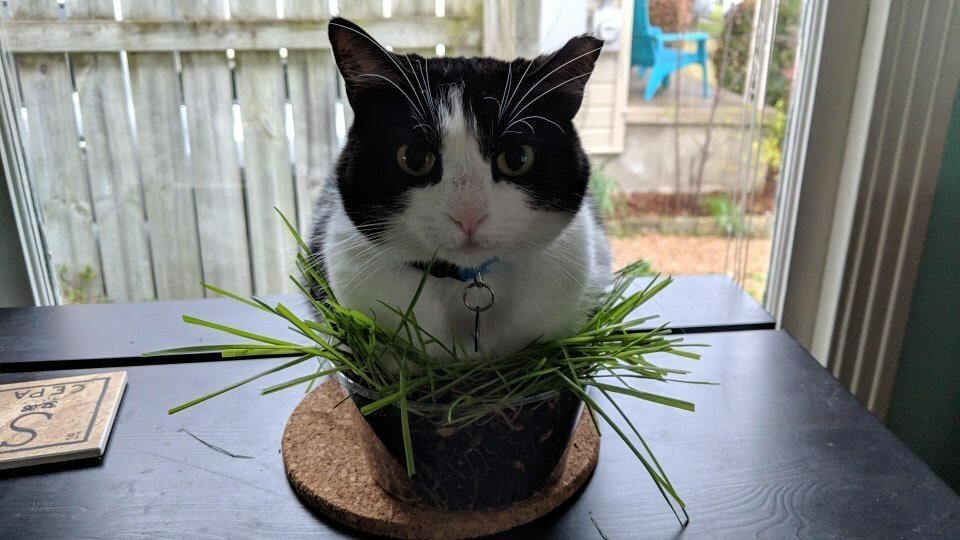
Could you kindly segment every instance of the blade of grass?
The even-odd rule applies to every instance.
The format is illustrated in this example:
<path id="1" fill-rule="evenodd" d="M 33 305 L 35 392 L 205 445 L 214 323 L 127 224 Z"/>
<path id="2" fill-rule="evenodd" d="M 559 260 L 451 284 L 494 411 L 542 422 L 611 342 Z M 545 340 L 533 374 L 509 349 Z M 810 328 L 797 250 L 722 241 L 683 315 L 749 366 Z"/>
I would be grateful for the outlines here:
<path id="1" fill-rule="evenodd" d="M 668 478 L 666 473 L 644 438 L 637 429 L 632 422 L 619 405 L 609 394 L 601 390 L 601 391 L 606 398 L 614 407 L 640 442 L 651 458 L 655 466 L 666 484 L 672 488 L 672 484 Z M 682 527 L 686 527 L 689 523 L 689 516 L 686 511 L 684 503 L 678 499 L 679 505 L 686 519 L 680 523 Z"/>
<path id="2" fill-rule="evenodd" d="M 413 445 L 409 422 L 409 412 L 407 400 L 407 396 L 408 390 L 406 386 L 407 372 L 407 366 L 405 359 L 401 359 L 401 363 L 399 380 L 400 386 L 400 403 L 399 403 L 401 422 L 401 427 L 404 449 L 406 465 L 408 477 L 412 477 L 416 472 L 413 453 Z"/>
<path id="3" fill-rule="evenodd" d="M 222 296 L 226 297 L 258 309 L 264 309 L 262 306 L 254 302 L 249 299 L 245 298 L 221 288 L 204 282 L 205 283 L 201 283 L 204 288 Z M 264 310 L 269 312 L 271 310 Z"/>
<path id="4" fill-rule="evenodd" d="M 686 401 L 641 391 L 630 388 L 625 388 L 597 382 L 587 382 L 586 384 L 593 386 L 604 392 L 612 392 L 627 395 L 636 398 L 672 407 L 691 412 L 695 412 L 695 406 L 693 403 Z"/>
<path id="5" fill-rule="evenodd" d="M 216 391 L 174 407 L 167 411 L 171 415 L 191 407 L 227 392 L 265 376 L 294 366 L 312 357 L 309 355 L 305 355 L 249 377 Z"/>
<path id="6" fill-rule="evenodd" d="M 186 315 L 183 315 L 184 322 L 217 330 L 234 335 L 265 343 L 276 345 L 282 345 L 292 347 L 298 347 L 298 344 L 282 340 L 260 335 L 213 322 Z"/>
<path id="7" fill-rule="evenodd" d="M 191 354 L 213 352 L 221 352 L 231 350 L 244 350 L 254 348 L 276 350 L 292 350 L 288 347 L 263 345 L 255 343 L 248 343 L 246 344 L 232 344 L 191 346 L 160 350 L 141 353 L 141 357 L 149 357 L 173 355 Z"/>
<path id="8" fill-rule="evenodd" d="M 288 381 L 267 387 L 260 391 L 261 395 L 266 395 L 295 386 L 312 381 L 330 374 L 342 371 L 346 368 L 342 367 L 329 368 L 331 369 L 322 370 Z"/>
<path id="9" fill-rule="evenodd" d="M 615 431 L 641 463 L 653 480 L 664 499 L 670 507 L 678 521 L 683 525 L 683 523 L 670 501 L 671 496 L 682 508 L 684 504 L 671 486 L 667 484 L 617 424 L 609 416 L 577 383 L 558 372 L 558 376 L 562 378 L 575 393 Z"/>

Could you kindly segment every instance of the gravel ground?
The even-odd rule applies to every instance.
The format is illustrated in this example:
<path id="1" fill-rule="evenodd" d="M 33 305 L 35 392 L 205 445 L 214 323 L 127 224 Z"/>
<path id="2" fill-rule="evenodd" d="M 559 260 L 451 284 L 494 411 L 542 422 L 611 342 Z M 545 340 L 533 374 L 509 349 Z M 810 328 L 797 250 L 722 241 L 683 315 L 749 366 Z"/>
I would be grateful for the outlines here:
<path id="1" fill-rule="evenodd" d="M 640 235 L 628 237 L 611 237 L 610 242 L 613 254 L 613 265 L 616 269 L 636 260 L 643 259 L 649 262 L 654 271 L 670 275 L 681 275 L 725 273 L 725 262 L 727 258 L 728 242 L 730 248 L 729 263 L 731 275 L 732 271 L 735 245 L 725 237 L 706 236 Z M 770 253 L 770 238 L 751 238 L 749 242 L 745 290 L 760 302 L 765 285 Z"/>

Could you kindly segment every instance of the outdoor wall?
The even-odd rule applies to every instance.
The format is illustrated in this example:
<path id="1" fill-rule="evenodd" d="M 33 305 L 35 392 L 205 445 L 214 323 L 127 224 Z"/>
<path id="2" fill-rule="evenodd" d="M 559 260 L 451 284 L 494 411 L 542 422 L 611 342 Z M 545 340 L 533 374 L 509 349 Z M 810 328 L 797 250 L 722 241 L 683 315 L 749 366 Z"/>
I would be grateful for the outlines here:
<path id="1" fill-rule="evenodd" d="M 624 119 L 630 75 L 629 61 L 633 13 L 633 1 L 612 0 L 609 6 L 620 10 L 621 22 L 619 46 L 606 45 L 597 61 L 594 71 L 589 80 L 581 109 L 574 120 L 586 151 L 591 155 L 604 154 L 618 154 L 624 150 Z M 591 16 L 587 31 L 592 31 L 593 17 L 602 4 L 599 0 L 591 0 L 589 4 Z"/>
<path id="2" fill-rule="evenodd" d="M 624 151 L 619 155 L 596 162 L 605 164 L 605 171 L 619 182 L 619 187 L 626 192 L 649 192 L 676 193 L 677 161 L 683 191 L 689 190 L 691 184 L 689 179 L 697 173 L 694 169 L 702 155 L 707 121 L 705 114 L 685 112 L 678 127 L 675 123 L 671 110 L 665 108 L 658 112 L 652 107 L 628 110 Z M 707 153 L 709 157 L 703 172 L 702 193 L 733 191 L 738 180 L 741 156 L 745 151 L 741 141 L 749 134 L 741 121 L 739 108 L 729 108 L 723 116 L 728 119 L 714 123 Z M 754 179 L 756 190 L 762 190 L 767 166 L 759 159 L 759 170 Z"/>
<path id="3" fill-rule="evenodd" d="M 955 98 L 944 154 L 913 294 L 911 308 L 887 420 L 888 426 L 942 478 L 960 493 L 960 356 L 960 280 L 955 276 L 960 263 L 960 244 L 957 240 L 957 233 L 960 229 L 960 91 Z"/>

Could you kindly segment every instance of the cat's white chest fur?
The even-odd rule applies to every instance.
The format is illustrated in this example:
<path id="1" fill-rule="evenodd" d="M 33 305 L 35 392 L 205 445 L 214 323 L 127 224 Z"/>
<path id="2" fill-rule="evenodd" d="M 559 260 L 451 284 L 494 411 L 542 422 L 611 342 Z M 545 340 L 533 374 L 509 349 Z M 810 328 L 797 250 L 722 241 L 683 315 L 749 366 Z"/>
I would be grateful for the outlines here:
<path id="1" fill-rule="evenodd" d="M 452 278 L 428 277 L 414 311 L 419 326 L 451 347 L 454 342 L 471 357 L 498 357 L 515 352 L 535 340 L 549 340 L 570 335 L 581 328 L 611 279 L 609 247 L 589 204 L 585 203 L 560 235 L 543 249 L 502 255 L 490 265 L 482 277 L 495 294 L 494 306 L 480 314 L 480 353 L 474 353 L 473 332 L 476 315 L 462 302 L 466 283 Z M 391 327 L 400 320 L 384 303 L 403 311 L 408 306 L 423 276 L 423 272 L 411 266 L 408 252 L 385 244 L 377 244 L 359 232 L 347 216 L 340 202 L 335 200 L 327 227 L 323 248 L 329 282 L 341 304 L 374 316 Z M 430 351 L 442 356 L 438 347 Z"/>

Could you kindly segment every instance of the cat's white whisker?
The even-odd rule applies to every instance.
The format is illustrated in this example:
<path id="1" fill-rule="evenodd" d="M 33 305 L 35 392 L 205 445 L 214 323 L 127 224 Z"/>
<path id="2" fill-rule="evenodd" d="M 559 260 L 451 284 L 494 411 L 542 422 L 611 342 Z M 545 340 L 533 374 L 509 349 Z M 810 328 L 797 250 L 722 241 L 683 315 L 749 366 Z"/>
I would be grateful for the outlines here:
<path id="1" fill-rule="evenodd" d="M 376 77 L 385 80 L 401 92 L 410 104 L 413 109 L 414 114 L 418 116 L 418 121 L 425 122 L 425 119 L 417 106 L 405 91 L 398 85 L 393 81 L 386 77 L 378 74 L 361 74 L 357 77 Z"/>
<path id="2" fill-rule="evenodd" d="M 522 84 L 525 77 L 530 70 L 534 63 L 531 59 L 527 64 L 526 69 L 525 69 L 515 87 L 513 88 L 508 100 L 506 102 L 505 107 L 509 107 L 520 88 Z M 501 116 L 502 119 L 502 113 Z"/>
<path id="3" fill-rule="evenodd" d="M 511 85 L 513 68 L 512 70 L 512 64 L 507 64 L 507 74 L 504 89 L 503 98 L 499 102 L 500 106 L 498 110 L 498 122 L 502 119 L 505 103 L 507 103 L 508 93 L 509 92 Z"/>
<path id="4" fill-rule="evenodd" d="M 510 113 L 512 118 L 515 118 L 518 113 L 523 110 L 517 111 L 517 107 L 519 107 L 534 89 L 554 73 L 573 62 L 574 62 L 584 57 L 600 51 L 603 47 L 598 47 L 587 52 L 568 60 L 545 75 L 530 87 L 520 100 L 514 107 L 514 111 Z M 585 75 L 588 76 L 592 73 L 592 68 L 586 73 L 573 78 L 572 80 L 576 79 Z M 570 81 L 568 80 L 554 88 L 554 89 Z M 547 93 L 545 93 L 540 96 L 541 97 Z"/>
<path id="5" fill-rule="evenodd" d="M 537 268 L 540 272 L 546 275 L 556 284 L 558 289 L 560 289 L 569 300 L 571 297 L 569 292 L 566 287 L 561 284 L 559 279 L 551 272 L 544 268 L 543 264 L 538 261 L 531 259 L 531 261 Z"/>
<path id="6" fill-rule="evenodd" d="M 426 60 L 424 59 L 422 63 L 418 60 L 417 64 L 420 66 L 423 77 L 425 96 L 429 105 L 432 120 L 436 121 L 435 114 L 435 107 L 434 100 L 429 81 L 429 73 Z"/>
<path id="7" fill-rule="evenodd" d="M 429 98 L 430 94 L 428 89 L 420 78 L 417 71 L 413 66 L 410 56 L 406 55 L 405 57 L 412 73 L 417 84 L 417 89 L 415 89 L 415 93 L 424 95 L 425 108 L 432 111 Z"/>
<path id="8" fill-rule="evenodd" d="M 532 104 L 550 93 L 567 84 L 575 80 L 585 77 L 589 77 L 593 72 L 587 72 L 568 79 L 544 92 L 531 100 L 513 114 L 511 120 L 528 108 Z"/>
<path id="9" fill-rule="evenodd" d="M 434 131 L 433 127 L 429 125 L 424 123 L 421 123 L 416 125 L 411 129 L 415 129 L 424 128 L 432 132 Z"/>
<path id="10" fill-rule="evenodd" d="M 344 291 L 347 296 L 358 288 L 373 276 L 384 269 L 389 265 L 396 267 L 396 270 L 400 270 L 407 263 L 398 262 L 390 256 L 389 258 L 390 253 L 381 253 L 379 257 L 375 256 L 371 257 L 366 263 L 362 263 L 350 281 L 343 286 Z M 402 243 L 397 248 L 406 247 L 406 244 Z M 357 277 L 363 277 L 360 281 L 356 283 Z M 375 266 L 378 262 L 380 266 Z"/>
<path id="11" fill-rule="evenodd" d="M 352 285 L 357 279 L 370 276 L 374 274 L 373 267 L 378 264 L 383 265 L 388 259 L 381 253 L 374 253 L 372 256 L 356 265 L 355 271 L 351 277 L 344 283 L 337 288 L 343 290 L 343 296 L 349 296 L 355 289 Z M 352 267 L 354 258 L 346 263 Z"/>
<path id="12" fill-rule="evenodd" d="M 403 76 L 407 83 L 412 89 L 412 84 L 399 64 L 395 60 L 392 54 L 383 47 L 376 41 L 365 34 L 354 29 L 348 26 L 333 22 L 329 22 L 330 25 L 339 27 L 350 31 L 359 35 L 377 47 L 381 52 L 397 69 Z M 399 90 L 399 86 L 395 85 L 398 88 Z"/>
<path id="13" fill-rule="evenodd" d="M 542 116 L 536 115 L 529 115 L 521 119 L 515 120 L 504 129 L 508 129 L 517 123 L 523 122 L 526 123 L 525 121 L 535 119 L 541 120 L 549 123 L 553 125 L 563 133 L 567 132 L 557 123 L 553 121 Z M 531 127 L 531 133 L 533 130 Z M 530 125 L 527 123 L 528 127 Z"/>

